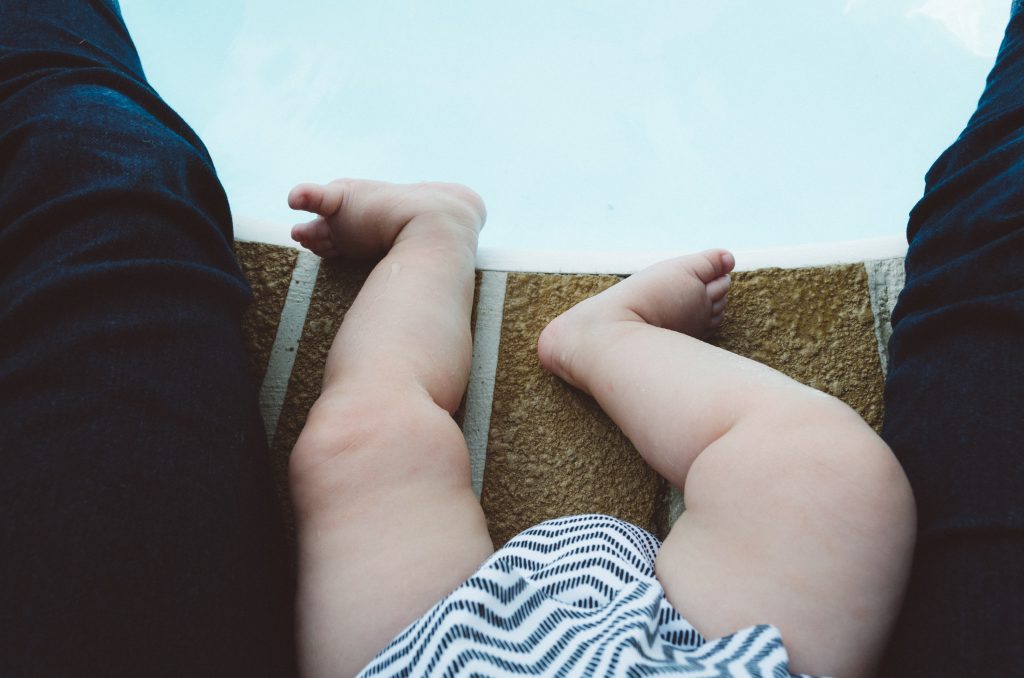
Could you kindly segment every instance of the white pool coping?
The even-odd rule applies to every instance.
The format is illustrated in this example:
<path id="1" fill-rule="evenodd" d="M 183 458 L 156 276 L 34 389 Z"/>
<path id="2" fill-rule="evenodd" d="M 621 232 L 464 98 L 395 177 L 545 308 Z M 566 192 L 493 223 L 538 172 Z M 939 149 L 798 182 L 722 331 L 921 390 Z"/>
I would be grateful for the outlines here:
<path id="1" fill-rule="evenodd" d="M 681 251 L 552 251 L 546 250 L 481 248 L 477 256 L 477 268 L 483 270 L 515 272 L 615 274 L 629 274 L 634 273 L 658 261 L 688 253 Z M 736 250 L 737 271 L 747 271 L 765 268 L 798 268 L 857 263 L 874 260 L 904 257 L 908 246 L 903 235 L 860 240 L 810 244 L 760 249 Z"/>
<path id="2" fill-rule="evenodd" d="M 477 269 L 486 271 L 591 274 L 632 274 L 660 260 L 689 253 L 685 251 L 625 250 L 615 251 L 560 250 L 492 248 L 483 247 L 477 253 Z M 756 249 L 736 249 L 737 271 L 747 271 L 765 268 L 797 268 L 858 263 L 875 260 L 905 257 L 907 247 L 905 235 L 898 235 L 857 240 L 815 243 Z M 239 240 L 250 241 L 245 235 L 270 232 L 286 233 L 288 229 L 284 226 L 271 228 L 267 221 L 245 216 L 235 219 L 235 231 Z M 274 239 L 258 241 L 295 248 L 295 244 Z"/>

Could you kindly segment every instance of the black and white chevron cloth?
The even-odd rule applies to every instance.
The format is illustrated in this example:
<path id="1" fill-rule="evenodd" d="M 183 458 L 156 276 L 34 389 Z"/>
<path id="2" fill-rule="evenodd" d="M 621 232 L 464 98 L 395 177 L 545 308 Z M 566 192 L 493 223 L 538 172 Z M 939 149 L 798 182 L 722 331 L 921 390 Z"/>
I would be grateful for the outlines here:
<path id="1" fill-rule="evenodd" d="M 708 642 L 667 602 L 653 569 L 660 542 L 645 530 L 606 515 L 581 515 L 546 521 L 520 534 L 499 550 L 468 580 L 400 634 L 361 672 L 359 676 L 646 676 L 650 675 L 788 677 L 788 657 L 777 629 L 761 624 Z"/>

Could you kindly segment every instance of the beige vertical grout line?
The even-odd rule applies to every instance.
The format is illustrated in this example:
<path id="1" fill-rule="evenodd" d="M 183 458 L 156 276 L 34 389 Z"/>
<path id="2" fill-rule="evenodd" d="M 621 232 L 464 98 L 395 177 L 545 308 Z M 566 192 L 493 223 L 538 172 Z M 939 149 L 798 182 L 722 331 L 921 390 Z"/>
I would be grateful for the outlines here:
<path id="1" fill-rule="evenodd" d="M 477 498 L 481 496 L 490 424 L 507 280 L 507 272 L 483 271 L 481 280 L 474 332 L 472 366 L 468 384 L 463 425 L 464 437 L 470 454 L 472 485 Z"/>
<path id="2" fill-rule="evenodd" d="M 683 493 L 675 487 L 670 487 L 669 510 L 669 517 L 668 524 L 670 529 L 672 527 L 685 510 Z"/>
<path id="3" fill-rule="evenodd" d="M 268 442 L 273 441 L 310 303 L 321 260 L 318 256 L 306 251 L 300 251 L 291 279 L 259 397 L 261 410 Z"/>
<path id="4" fill-rule="evenodd" d="M 888 343 L 892 333 L 891 318 L 898 296 L 905 283 L 904 260 L 900 258 L 866 261 L 864 264 L 867 275 L 867 280 L 877 345 L 883 376 L 888 373 Z"/>

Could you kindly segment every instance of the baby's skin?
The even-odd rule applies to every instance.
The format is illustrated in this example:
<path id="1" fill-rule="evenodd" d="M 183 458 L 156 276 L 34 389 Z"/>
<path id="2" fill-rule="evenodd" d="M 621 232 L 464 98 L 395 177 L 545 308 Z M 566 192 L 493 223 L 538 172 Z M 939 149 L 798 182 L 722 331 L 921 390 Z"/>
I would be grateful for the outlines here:
<path id="1" fill-rule="evenodd" d="M 914 543 L 914 503 L 907 480 L 886 444 L 848 407 L 773 370 L 701 341 L 722 322 L 735 258 L 725 250 L 710 250 L 658 263 L 554 318 L 539 337 L 538 356 L 543 367 L 596 399 L 651 466 L 685 494 L 687 509 L 671 530 L 657 558 L 656 572 L 670 602 L 708 639 L 760 623 L 780 628 L 795 671 L 844 677 L 870 675 L 900 605 Z M 469 376 L 475 250 L 486 212 L 480 196 L 463 186 L 437 183 L 402 185 L 342 179 L 327 185 L 299 184 L 288 197 L 291 207 L 315 213 L 315 220 L 293 227 L 292 238 L 319 256 L 379 260 L 345 318 L 327 359 L 322 390 L 291 457 L 291 487 L 298 525 L 300 560 L 298 607 L 300 665 L 307 676 L 353 676 L 400 631 L 471 575 L 493 551 L 482 510 L 471 489 L 468 451 L 453 418 Z"/>

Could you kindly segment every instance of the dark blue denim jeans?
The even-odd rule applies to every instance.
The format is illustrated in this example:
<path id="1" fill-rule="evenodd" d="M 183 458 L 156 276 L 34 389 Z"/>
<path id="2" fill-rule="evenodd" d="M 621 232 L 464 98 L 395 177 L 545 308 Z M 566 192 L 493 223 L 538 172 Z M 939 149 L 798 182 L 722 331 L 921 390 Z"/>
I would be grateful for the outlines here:
<path id="1" fill-rule="evenodd" d="M 883 667 L 886 676 L 1024 675 L 1024 17 L 1018 1 L 979 105 L 963 133 L 927 173 L 925 194 L 911 214 L 908 230 L 907 283 L 895 309 L 883 435 L 907 470 L 918 503 L 919 539 L 907 598 Z"/>
<path id="2" fill-rule="evenodd" d="M 284 533 L 273 492 L 266 447 L 239 323 L 250 294 L 232 254 L 231 213 L 209 156 L 197 136 L 149 86 L 114 0 L 0 0 L 0 463 L 0 675 L 285 676 L 294 672 L 292 595 Z"/>

